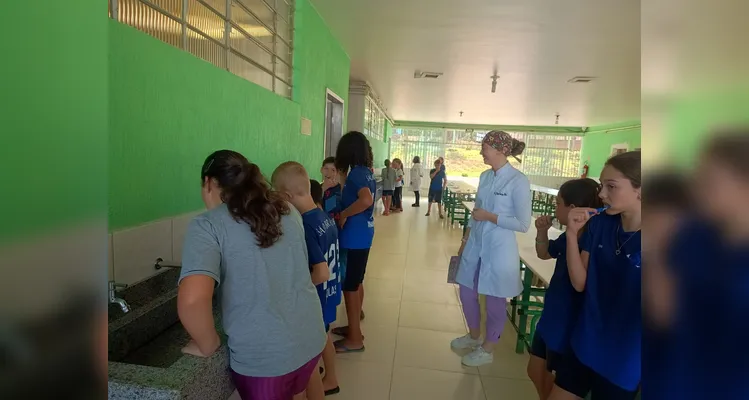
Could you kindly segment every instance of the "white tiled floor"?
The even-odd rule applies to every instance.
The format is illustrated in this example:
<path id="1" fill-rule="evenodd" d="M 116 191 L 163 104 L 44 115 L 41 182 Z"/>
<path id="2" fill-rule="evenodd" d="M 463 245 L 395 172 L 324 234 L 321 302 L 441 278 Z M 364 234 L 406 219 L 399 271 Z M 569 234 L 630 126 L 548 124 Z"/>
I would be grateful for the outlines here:
<path id="1" fill-rule="evenodd" d="M 514 352 L 516 336 L 509 322 L 495 353 L 494 364 L 478 368 L 469 368 L 461 365 L 460 356 L 450 349 L 450 340 L 466 332 L 456 286 L 445 284 L 449 257 L 457 252 L 462 232 L 457 223 L 452 229 L 434 213 L 430 218 L 425 217 L 426 207 L 411 208 L 412 198 L 404 198 L 405 212 L 385 217 L 377 216 L 375 241 L 372 249 L 365 282 L 365 296 L 364 307 L 366 318 L 363 323 L 366 351 L 362 353 L 339 355 L 337 362 L 341 393 L 328 398 L 338 400 L 485 400 L 498 399 L 517 400 L 536 399 L 535 390 L 526 375 L 527 354 L 519 355 Z M 345 310 L 340 306 L 338 325 L 345 325 Z"/>

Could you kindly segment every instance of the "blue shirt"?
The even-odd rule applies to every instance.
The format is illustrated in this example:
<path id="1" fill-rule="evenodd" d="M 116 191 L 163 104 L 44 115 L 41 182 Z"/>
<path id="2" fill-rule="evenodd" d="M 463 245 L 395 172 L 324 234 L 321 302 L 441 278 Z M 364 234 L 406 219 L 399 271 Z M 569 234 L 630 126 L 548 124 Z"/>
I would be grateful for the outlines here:
<path id="1" fill-rule="evenodd" d="M 641 237 L 639 232 L 631 233 L 623 232 L 620 215 L 601 214 L 590 219 L 580 241 L 580 250 L 590 253 L 583 304 L 578 321 L 573 331 L 571 342 L 573 350 L 581 362 L 614 384 L 626 390 L 634 391 L 638 387 L 641 377 L 641 351 L 642 329 L 641 294 Z M 620 246 L 622 252 L 618 255 L 614 254 Z"/>
<path id="2" fill-rule="evenodd" d="M 446 174 L 444 168 L 441 168 L 439 172 L 431 179 L 430 187 L 430 191 L 439 191 L 443 190 L 443 185 L 444 181 L 443 181 L 446 176 Z M 430 171 L 430 175 L 435 172 L 435 168 Z"/>
<path id="3" fill-rule="evenodd" d="M 582 304 L 583 294 L 576 291 L 571 283 L 566 257 L 566 233 L 562 233 L 558 239 L 549 241 L 548 252 L 551 257 L 556 259 L 555 269 L 544 298 L 544 308 L 536 329 L 536 334 L 540 335 L 549 350 L 563 354 L 568 353 L 570 349 L 569 340 Z"/>
<path id="4" fill-rule="evenodd" d="M 664 391 L 662 397 L 654 396 L 654 398 L 689 400 L 699 400 L 711 398 L 746 399 L 749 392 L 749 366 L 744 355 L 746 351 L 742 341 L 749 336 L 749 321 L 746 317 L 749 313 L 749 245 L 733 246 L 725 242 L 719 229 L 708 223 L 700 221 L 689 221 L 681 226 L 670 247 L 669 263 L 676 288 L 676 306 L 674 324 L 668 333 L 669 342 L 662 368 L 665 384 L 659 385 Z M 647 385 L 648 396 L 656 390 Z"/>
<path id="5" fill-rule="evenodd" d="M 374 234 L 374 200 L 371 206 L 359 214 L 349 216 L 340 233 L 340 246 L 344 249 L 369 249 L 372 245 Z M 376 183 L 373 173 L 369 168 L 362 166 L 358 166 L 351 169 L 347 177 L 342 193 L 342 200 L 341 209 L 345 210 L 358 200 L 358 193 L 363 188 L 368 188 L 373 197 L 376 190 Z"/>
<path id="6" fill-rule="evenodd" d="M 305 238 L 309 260 L 310 269 L 316 264 L 324 262 L 328 264 L 330 276 L 328 281 L 316 286 L 323 312 L 323 319 L 326 325 L 336 321 L 336 310 L 341 300 L 341 283 L 339 271 L 339 255 L 338 232 L 334 221 L 321 209 L 316 208 L 301 215 L 305 232 Z"/>
<path id="7" fill-rule="evenodd" d="M 336 185 L 325 190 L 323 196 L 323 207 L 325 212 L 338 223 L 340 218 L 341 206 L 341 185 Z"/>

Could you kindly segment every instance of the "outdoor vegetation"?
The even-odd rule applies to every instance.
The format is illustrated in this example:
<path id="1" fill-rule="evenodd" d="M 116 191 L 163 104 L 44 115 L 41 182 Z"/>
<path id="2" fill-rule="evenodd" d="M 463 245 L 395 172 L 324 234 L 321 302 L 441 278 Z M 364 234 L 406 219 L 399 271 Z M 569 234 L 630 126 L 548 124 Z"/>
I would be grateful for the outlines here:
<path id="1" fill-rule="evenodd" d="M 407 166 L 415 155 L 420 157 L 425 169 L 431 169 L 434 161 L 440 156 L 444 157 L 449 176 L 477 177 L 487 168 L 480 154 L 482 138 L 487 131 L 474 131 L 439 129 L 396 128 L 390 141 L 390 150 L 391 158 L 401 158 Z M 522 163 L 517 162 L 514 158 L 510 159 L 511 164 L 530 176 L 576 177 L 580 175 L 580 160 L 581 138 L 572 136 L 546 135 L 511 132 L 514 137 L 526 143 L 526 149 L 521 157 Z"/>

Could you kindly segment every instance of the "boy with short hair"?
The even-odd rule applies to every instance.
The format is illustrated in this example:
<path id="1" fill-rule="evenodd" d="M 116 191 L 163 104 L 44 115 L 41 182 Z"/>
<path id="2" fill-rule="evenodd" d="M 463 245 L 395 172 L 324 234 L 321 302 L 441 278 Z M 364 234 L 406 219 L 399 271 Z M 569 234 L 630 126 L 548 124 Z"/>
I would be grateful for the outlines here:
<path id="1" fill-rule="evenodd" d="M 323 195 L 321 204 L 323 205 L 323 210 L 338 223 L 341 210 L 341 199 L 342 187 L 340 180 L 339 172 L 335 165 L 335 157 L 327 157 L 322 164 L 321 171 L 320 171 L 323 177 L 322 187 Z"/>
<path id="2" fill-rule="evenodd" d="M 430 170 L 430 176 L 431 180 L 428 197 L 428 210 L 425 216 L 430 216 L 433 203 L 437 203 L 440 218 L 443 219 L 444 217 L 441 204 L 443 191 L 447 184 L 447 180 L 445 170 L 441 160 L 443 159 L 439 157 L 434 163 L 435 168 Z"/>
<path id="3" fill-rule="evenodd" d="M 271 180 L 274 187 L 280 192 L 286 194 L 291 204 L 301 213 L 305 234 L 312 280 L 317 288 L 322 308 L 326 332 L 328 332 L 331 323 L 335 321 L 337 308 L 341 300 L 341 286 L 339 270 L 339 258 L 338 231 L 335 222 L 319 206 L 322 196 L 322 188 L 318 182 L 310 180 L 306 171 L 300 163 L 290 161 L 282 164 L 273 172 Z M 335 359 L 336 351 L 329 334 L 328 341 L 322 355 L 326 372 L 323 381 L 326 396 L 340 392 L 335 370 Z"/>

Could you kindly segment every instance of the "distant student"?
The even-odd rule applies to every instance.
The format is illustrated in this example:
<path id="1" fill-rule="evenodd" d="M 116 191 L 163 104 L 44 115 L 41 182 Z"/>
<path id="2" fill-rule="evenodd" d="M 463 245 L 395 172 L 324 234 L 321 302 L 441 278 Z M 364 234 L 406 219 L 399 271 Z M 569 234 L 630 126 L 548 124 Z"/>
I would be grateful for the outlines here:
<path id="1" fill-rule="evenodd" d="M 435 169 L 430 170 L 430 176 L 431 180 L 428 197 L 429 204 L 428 205 L 428 210 L 425 216 L 430 216 L 432 207 L 432 204 L 436 203 L 440 218 L 443 219 L 444 217 L 441 204 L 443 191 L 447 184 L 447 178 L 440 158 L 434 162 Z"/>
<path id="2" fill-rule="evenodd" d="M 575 207 L 569 213 L 566 238 L 567 244 L 566 256 L 571 284 L 579 292 L 583 292 L 583 300 L 579 317 L 571 334 L 571 353 L 557 371 L 554 388 L 549 398 L 555 400 L 585 398 L 589 393 L 592 400 L 631 400 L 635 398 L 641 381 L 642 327 L 641 296 L 642 292 L 641 243 L 641 152 L 635 151 L 616 155 L 607 161 L 601 174 L 602 187 L 599 197 L 610 207 L 606 212 L 598 214 L 594 208 Z"/>
<path id="3" fill-rule="evenodd" d="M 392 200 L 395 188 L 396 180 L 396 173 L 395 169 L 391 167 L 391 163 L 389 159 L 386 159 L 384 162 L 385 167 L 381 171 L 381 176 L 383 184 L 383 189 L 382 196 L 384 211 L 383 215 L 386 216 L 390 215 Z"/>
<path id="4" fill-rule="evenodd" d="M 360 352 L 365 350 L 360 322 L 363 318 L 362 309 L 364 294 L 363 283 L 374 234 L 374 195 L 376 188 L 374 176 L 370 169 L 372 153 L 370 144 L 362 132 L 349 132 L 340 139 L 336 154 L 336 167 L 342 175 L 346 177 L 342 195 L 342 210 L 340 216 L 340 235 L 341 259 L 345 258 L 346 271 L 343 284 L 343 289 L 349 326 L 335 328 L 334 333 L 344 335 L 344 339 L 334 342 L 338 353 Z"/>
<path id="5" fill-rule="evenodd" d="M 420 189 L 423 176 L 423 171 L 420 160 L 420 156 L 416 156 L 412 159 L 413 164 L 410 171 L 410 190 L 414 192 L 415 198 L 415 202 L 411 207 L 420 207 Z"/>
<path id="6" fill-rule="evenodd" d="M 323 313 L 323 319 L 327 333 L 330 329 L 330 324 L 335 321 L 337 308 L 341 299 L 341 286 L 339 276 L 339 258 L 338 231 L 333 220 L 319 207 L 322 197 L 322 186 L 316 181 L 311 181 L 303 166 L 299 163 L 290 161 L 280 165 L 272 174 L 272 185 L 280 192 L 285 194 L 291 203 L 301 214 L 305 232 L 305 237 L 312 281 L 316 286 Z M 340 392 L 337 380 L 335 366 L 335 350 L 330 333 L 322 356 L 325 369 L 325 375 L 323 379 L 323 385 L 326 396 Z"/>
<path id="7" fill-rule="evenodd" d="M 399 212 L 403 211 L 402 199 L 402 195 L 404 182 L 404 177 L 403 164 L 401 160 L 397 158 L 392 160 L 392 165 L 396 172 L 396 178 L 395 189 L 393 197 L 393 204 L 391 208 L 394 211 Z"/>
<path id="8" fill-rule="evenodd" d="M 335 157 L 328 157 L 323 162 L 321 169 L 321 173 L 323 177 L 322 187 L 323 193 L 322 202 L 323 210 L 338 223 L 341 210 L 341 195 L 342 187 L 338 170 L 335 166 Z"/>
<path id="9" fill-rule="evenodd" d="M 541 216 L 535 220 L 536 230 L 536 251 L 539 258 L 546 260 L 556 258 L 556 265 L 548 288 L 544 297 L 544 308 L 540 319 L 537 324 L 531 348 L 531 354 L 527 368 L 529 376 L 536 388 L 541 400 L 547 399 L 553 387 L 554 379 L 552 371 L 557 370 L 559 361 L 570 353 L 569 345 L 570 335 L 576 321 L 583 296 L 571 286 L 566 259 L 566 233 L 562 233 L 556 240 L 549 240 L 548 232 L 552 225 L 552 216 Z M 567 225 L 569 211 L 576 207 L 598 208 L 604 205 L 598 195 L 600 186 L 597 182 L 591 179 L 576 179 L 565 182 L 560 188 L 557 196 L 555 216 L 561 225 Z"/>

